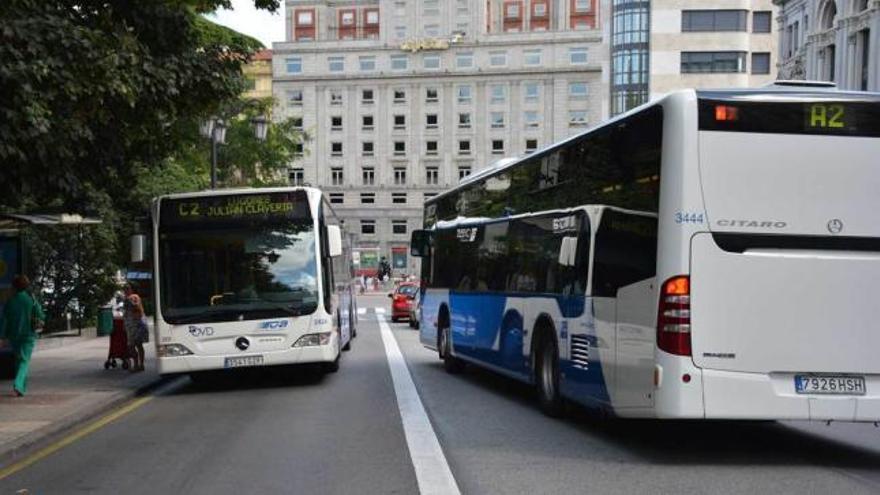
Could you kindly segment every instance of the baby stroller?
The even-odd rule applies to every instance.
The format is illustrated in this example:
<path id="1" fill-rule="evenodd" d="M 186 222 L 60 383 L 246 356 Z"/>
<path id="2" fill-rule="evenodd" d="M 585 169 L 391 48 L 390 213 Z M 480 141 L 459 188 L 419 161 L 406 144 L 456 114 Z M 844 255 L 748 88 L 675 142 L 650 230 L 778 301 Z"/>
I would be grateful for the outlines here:
<path id="1" fill-rule="evenodd" d="M 122 359 L 122 369 L 129 369 L 129 363 L 128 359 L 130 356 L 127 341 L 127 335 L 124 328 L 124 320 L 120 318 L 114 318 L 113 323 L 113 329 L 111 333 L 109 346 L 108 357 L 104 364 L 104 369 L 117 368 L 116 359 Z"/>

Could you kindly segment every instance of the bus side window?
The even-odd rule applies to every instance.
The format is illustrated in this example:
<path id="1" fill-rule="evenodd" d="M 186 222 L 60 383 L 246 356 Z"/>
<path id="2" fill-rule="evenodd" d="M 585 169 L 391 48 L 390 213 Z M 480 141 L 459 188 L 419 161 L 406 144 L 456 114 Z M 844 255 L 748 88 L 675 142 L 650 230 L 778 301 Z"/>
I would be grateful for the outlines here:
<path id="1" fill-rule="evenodd" d="M 603 214 L 596 235 L 593 274 L 593 295 L 600 297 L 616 297 L 619 288 L 656 276 L 657 240 L 657 219 L 653 217 L 628 214 L 608 209 Z"/>

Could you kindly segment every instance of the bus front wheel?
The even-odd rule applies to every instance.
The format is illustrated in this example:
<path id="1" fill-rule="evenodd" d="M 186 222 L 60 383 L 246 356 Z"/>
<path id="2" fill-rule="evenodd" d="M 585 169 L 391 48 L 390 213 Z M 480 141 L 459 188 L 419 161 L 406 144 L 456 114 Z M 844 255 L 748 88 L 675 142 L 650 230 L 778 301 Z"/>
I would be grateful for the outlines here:
<path id="1" fill-rule="evenodd" d="M 452 345 L 450 337 L 450 330 L 448 327 L 441 329 L 439 350 L 440 348 L 440 357 L 443 361 L 445 370 L 451 374 L 456 374 L 462 372 L 464 368 L 464 362 L 452 355 Z"/>
<path id="2" fill-rule="evenodd" d="M 551 338 L 545 338 L 537 351 L 536 360 L 535 379 L 540 407 L 543 412 L 549 416 L 554 417 L 560 416 L 563 411 L 563 401 L 559 389 L 559 372 L 557 347 L 555 341 Z"/>

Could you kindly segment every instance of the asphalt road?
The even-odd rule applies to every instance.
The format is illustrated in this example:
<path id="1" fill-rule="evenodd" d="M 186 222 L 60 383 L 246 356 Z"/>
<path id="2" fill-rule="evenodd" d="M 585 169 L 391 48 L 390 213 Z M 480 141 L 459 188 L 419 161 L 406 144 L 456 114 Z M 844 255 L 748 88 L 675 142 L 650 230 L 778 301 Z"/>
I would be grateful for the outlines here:
<path id="1" fill-rule="evenodd" d="M 338 373 L 322 377 L 303 368 L 244 375 L 208 386 L 196 386 L 185 378 L 125 416 L 1 481 L 0 495 L 26 489 L 28 494 L 77 493 L 188 493 L 199 494 L 252 493 L 305 493 L 412 494 L 420 492 L 375 311 L 361 316 L 359 334 Z M 390 324 L 447 463 L 462 494 L 525 493 L 880 493 L 880 430 L 870 425 L 701 422 L 610 421 L 576 409 L 563 419 L 548 419 L 537 410 L 528 387 L 471 367 L 459 376 L 447 376 L 435 354 L 422 348 L 415 332 L 404 323 Z M 360 308 L 386 307 L 388 298 L 362 297 Z"/>

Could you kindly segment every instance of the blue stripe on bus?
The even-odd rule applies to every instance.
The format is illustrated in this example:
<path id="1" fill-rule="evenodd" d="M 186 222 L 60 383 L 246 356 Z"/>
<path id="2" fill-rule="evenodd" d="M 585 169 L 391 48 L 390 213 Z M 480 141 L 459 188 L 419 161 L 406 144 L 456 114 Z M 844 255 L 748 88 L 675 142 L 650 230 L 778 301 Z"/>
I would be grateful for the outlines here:
<path id="1" fill-rule="evenodd" d="M 586 298 L 582 296 L 563 296 L 555 294 L 513 294 L 458 292 L 450 291 L 449 296 L 452 340 L 455 353 L 464 358 L 501 369 L 526 382 L 532 382 L 530 357 L 523 354 L 524 337 L 523 318 L 516 310 L 505 311 L 509 299 L 554 299 L 563 318 L 578 318 L 584 314 Z M 581 362 L 578 367 L 570 359 L 560 360 L 561 383 L 560 388 L 563 395 L 577 402 L 588 405 L 610 402 L 598 349 L 594 327 L 591 322 L 586 326 L 587 334 L 577 331 L 572 333 L 586 338 L 591 350 L 589 363 L 585 368 Z M 559 346 L 569 346 L 567 323 L 555 322 L 562 332 Z M 441 303 L 426 293 L 422 308 L 431 307 L 436 312 Z"/>

